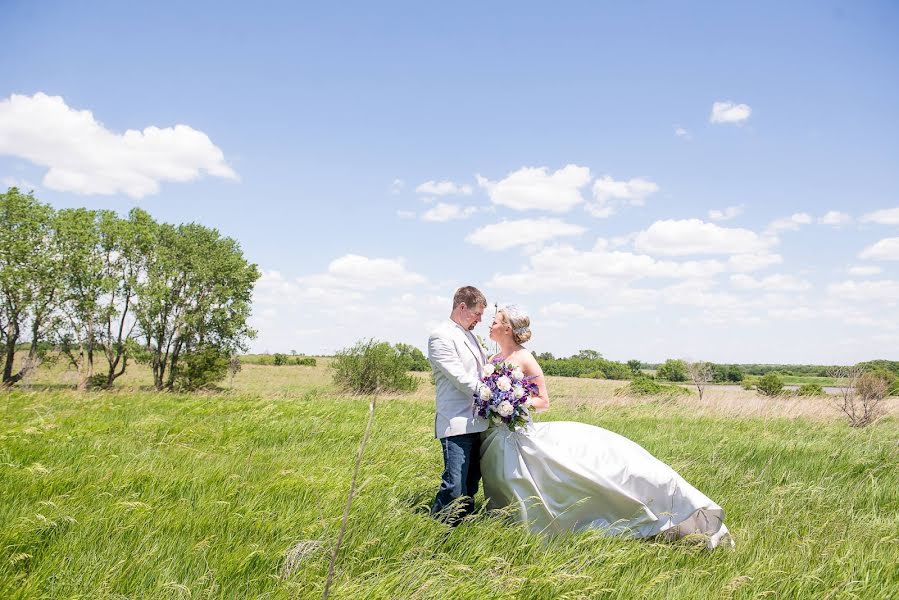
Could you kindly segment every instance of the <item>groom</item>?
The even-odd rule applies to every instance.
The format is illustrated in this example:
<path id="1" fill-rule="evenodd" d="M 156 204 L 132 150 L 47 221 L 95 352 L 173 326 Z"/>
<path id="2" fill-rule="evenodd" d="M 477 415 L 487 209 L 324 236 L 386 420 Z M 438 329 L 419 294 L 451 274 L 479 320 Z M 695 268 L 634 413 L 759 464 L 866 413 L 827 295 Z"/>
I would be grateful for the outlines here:
<path id="1" fill-rule="evenodd" d="M 480 480 L 480 432 L 487 430 L 488 422 L 473 413 L 473 398 L 481 386 L 480 376 L 487 357 L 471 330 L 480 322 L 486 305 L 486 297 L 476 288 L 467 286 L 457 289 L 453 299 L 453 308 L 449 319 L 439 325 L 429 337 L 428 348 L 428 359 L 432 366 L 436 388 L 435 436 L 441 443 L 444 465 L 442 482 L 431 507 L 431 514 L 454 526 L 474 510 L 474 499 Z"/>

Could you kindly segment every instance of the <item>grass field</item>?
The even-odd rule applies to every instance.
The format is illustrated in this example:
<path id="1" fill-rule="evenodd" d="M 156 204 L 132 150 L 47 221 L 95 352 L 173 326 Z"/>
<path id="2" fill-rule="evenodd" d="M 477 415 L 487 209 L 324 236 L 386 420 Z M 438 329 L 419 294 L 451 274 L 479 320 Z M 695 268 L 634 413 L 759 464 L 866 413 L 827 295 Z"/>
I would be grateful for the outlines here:
<path id="1" fill-rule="evenodd" d="M 635 400 L 613 395 L 620 382 L 549 378 L 553 406 L 541 419 L 585 421 L 613 430 L 637 441 L 724 507 L 737 549 L 709 553 L 692 544 L 626 540 L 589 533 L 548 540 L 527 533 L 498 515 L 481 512 L 451 531 L 426 515 L 442 469 L 439 449 L 432 437 L 433 389 L 425 378 L 417 394 L 379 400 L 375 429 L 361 468 L 362 488 L 353 505 L 347 535 L 339 555 L 332 598 L 895 598 L 899 593 L 899 406 L 889 400 L 887 418 L 867 429 L 851 430 L 826 398 L 765 399 L 744 390 L 710 390 L 702 403 L 695 395 L 674 401 Z M 117 392 L 78 394 L 59 384 L 59 373 L 41 372 L 23 388 L 0 395 L 0 598 L 315 598 L 321 595 L 367 411 L 367 401 L 334 393 L 324 360 L 316 367 L 269 367 L 245 365 L 231 389 L 196 396 L 147 392 L 148 373 L 133 372 Z M 285 555 L 293 548 L 292 573 L 285 576 Z"/>

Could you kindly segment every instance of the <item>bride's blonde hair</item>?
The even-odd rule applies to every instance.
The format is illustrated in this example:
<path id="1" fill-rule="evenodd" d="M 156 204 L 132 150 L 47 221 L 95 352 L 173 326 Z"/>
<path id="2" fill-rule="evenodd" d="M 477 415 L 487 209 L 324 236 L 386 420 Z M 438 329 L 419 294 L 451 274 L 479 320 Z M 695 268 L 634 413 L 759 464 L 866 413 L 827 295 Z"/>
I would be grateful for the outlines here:
<path id="1" fill-rule="evenodd" d="M 522 309 L 515 305 L 504 305 L 497 307 L 497 311 L 503 315 L 503 320 L 509 324 L 512 329 L 513 339 L 517 344 L 523 344 L 530 340 L 532 333 L 530 327 L 530 318 Z"/>

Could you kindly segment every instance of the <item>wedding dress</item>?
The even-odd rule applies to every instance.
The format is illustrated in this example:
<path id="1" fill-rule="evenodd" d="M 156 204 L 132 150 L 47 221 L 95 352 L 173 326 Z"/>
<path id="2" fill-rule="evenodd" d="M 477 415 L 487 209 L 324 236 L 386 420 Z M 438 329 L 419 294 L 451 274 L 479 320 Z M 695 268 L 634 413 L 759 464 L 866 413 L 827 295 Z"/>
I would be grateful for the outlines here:
<path id="1" fill-rule="evenodd" d="M 514 507 L 515 516 L 533 531 L 551 534 L 593 528 L 639 538 L 663 534 L 668 540 L 692 534 L 702 534 L 708 547 L 733 546 L 734 542 L 723 522 L 724 512 L 722 508 L 690 484 L 676 472 L 633 441 L 605 429 L 577 422 L 541 422 L 513 432 L 504 426 L 492 427 L 482 434 L 481 467 L 484 490 L 490 508 Z"/>

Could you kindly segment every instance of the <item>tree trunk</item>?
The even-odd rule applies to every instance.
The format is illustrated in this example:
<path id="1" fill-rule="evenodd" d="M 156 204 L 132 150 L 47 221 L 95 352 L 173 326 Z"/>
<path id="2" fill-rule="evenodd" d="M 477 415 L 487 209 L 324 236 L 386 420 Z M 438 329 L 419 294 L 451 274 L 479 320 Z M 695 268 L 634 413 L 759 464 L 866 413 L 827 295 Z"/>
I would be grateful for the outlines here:
<path id="1" fill-rule="evenodd" d="M 5 362 L 3 371 L 2 382 L 3 386 L 11 386 L 12 370 L 14 365 L 16 345 L 18 341 L 19 332 L 18 320 L 17 316 L 12 316 L 7 327 L 5 354 Z"/>
<path id="2" fill-rule="evenodd" d="M 169 366 L 169 376 L 166 387 L 170 392 L 174 387 L 174 380 L 176 373 L 176 368 L 183 341 L 179 338 L 175 343 L 171 356 L 171 362 Z"/>

